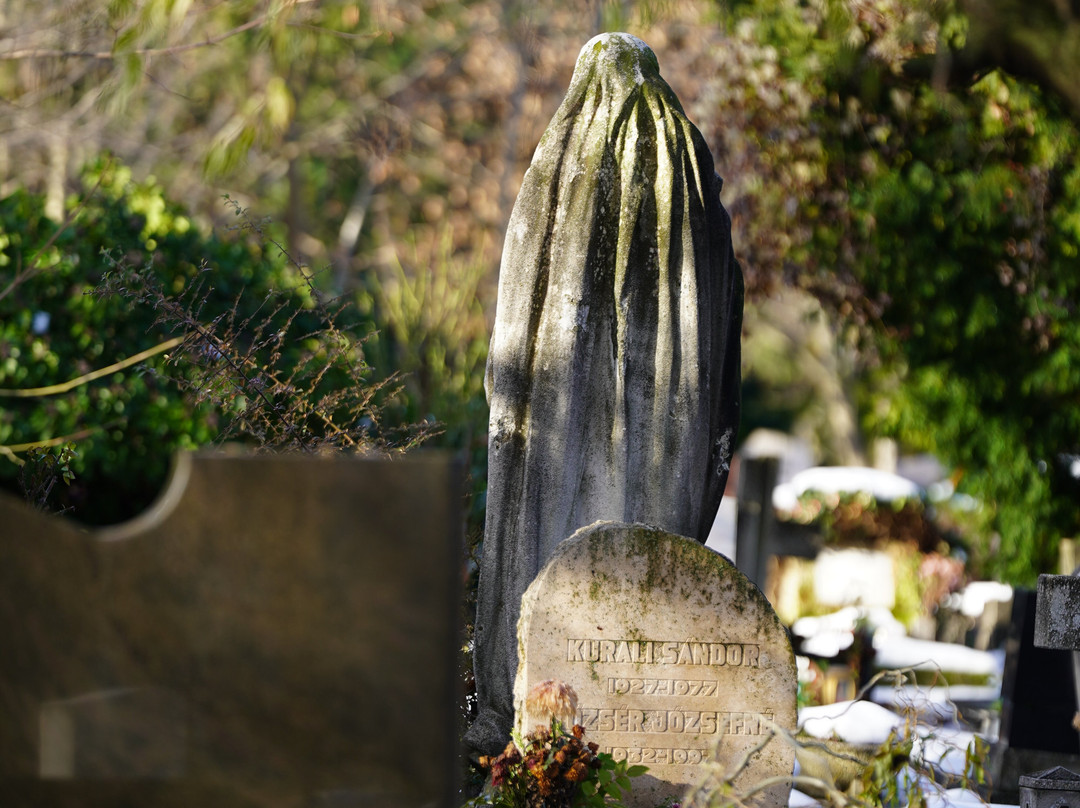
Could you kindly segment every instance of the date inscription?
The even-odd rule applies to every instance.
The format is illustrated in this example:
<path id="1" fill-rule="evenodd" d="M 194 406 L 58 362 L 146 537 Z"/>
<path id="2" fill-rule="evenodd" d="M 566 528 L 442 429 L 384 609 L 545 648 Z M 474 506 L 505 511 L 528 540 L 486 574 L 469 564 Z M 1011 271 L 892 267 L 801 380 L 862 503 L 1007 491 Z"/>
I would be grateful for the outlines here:
<path id="1" fill-rule="evenodd" d="M 717 695 L 718 683 L 714 680 L 694 680 L 655 678 L 629 678 L 607 677 L 607 693 L 611 695 L 645 695 L 668 696 L 710 697 Z"/>
<path id="2" fill-rule="evenodd" d="M 707 755 L 707 750 L 698 748 L 687 748 L 669 747 L 665 748 L 643 747 L 608 746 L 601 747 L 601 751 L 612 755 L 615 761 L 626 761 L 631 764 L 643 764 L 647 765 L 666 764 L 698 764 L 703 762 Z"/>

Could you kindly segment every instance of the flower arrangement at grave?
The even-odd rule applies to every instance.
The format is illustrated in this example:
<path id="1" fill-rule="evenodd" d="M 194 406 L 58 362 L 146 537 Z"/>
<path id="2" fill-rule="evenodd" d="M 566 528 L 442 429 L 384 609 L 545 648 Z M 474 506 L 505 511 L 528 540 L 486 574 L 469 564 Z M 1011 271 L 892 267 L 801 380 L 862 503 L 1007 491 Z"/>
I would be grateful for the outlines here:
<path id="1" fill-rule="evenodd" d="M 515 732 L 503 752 L 496 756 L 480 756 L 480 766 L 490 771 L 490 780 L 480 795 L 466 804 L 466 808 L 489 806 L 506 808 L 621 808 L 623 799 L 631 788 L 631 778 L 646 773 L 646 766 L 628 766 L 626 761 L 615 762 L 610 754 L 599 753 L 597 743 L 585 741 L 583 726 L 573 723 L 577 710 L 577 695 L 571 686 L 557 680 L 549 679 L 539 683 L 530 691 L 526 704 L 526 714 L 534 719 L 539 717 L 544 721 L 524 735 Z"/>

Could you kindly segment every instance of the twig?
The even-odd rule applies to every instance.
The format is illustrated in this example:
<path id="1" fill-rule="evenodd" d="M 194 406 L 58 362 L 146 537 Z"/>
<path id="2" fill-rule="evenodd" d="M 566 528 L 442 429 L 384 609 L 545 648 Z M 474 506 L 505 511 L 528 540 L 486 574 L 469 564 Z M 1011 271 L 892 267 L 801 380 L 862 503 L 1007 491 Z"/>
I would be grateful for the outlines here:
<path id="1" fill-rule="evenodd" d="M 113 373 L 177 346 L 184 342 L 187 336 L 181 336 L 166 341 L 106 367 L 88 373 L 63 383 L 38 388 L 8 389 L 0 388 L 0 397 L 28 398 L 33 397 L 41 397 L 65 393 L 77 387 Z"/>
<path id="2" fill-rule="evenodd" d="M 0 445 L 0 455 L 6 457 L 17 465 L 21 466 L 26 462 L 15 456 L 19 453 L 28 451 L 37 448 L 49 448 L 62 445 L 70 441 L 75 441 L 89 436 L 103 427 L 95 427 L 86 429 L 60 437 L 20 444 Z"/>
<path id="3" fill-rule="evenodd" d="M 15 60 L 41 58 L 84 58 L 105 61 L 111 61 L 123 56 L 133 55 L 148 56 L 171 55 L 218 44 L 227 39 L 263 24 L 269 15 L 264 13 L 256 18 L 216 36 L 209 37 L 202 41 L 161 48 L 140 48 L 127 51 L 78 51 L 59 49 L 24 49 L 0 53 L 0 60 Z"/>
<path id="4" fill-rule="evenodd" d="M 765 735 L 762 740 L 752 747 L 747 750 L 744 755 L 738 762 L 729 772 L 727 776 L 729 780 L 734 780 L 750 763 L 753 757 L 763 750 L 772 740 L 774 736 L 782 732 L 781 728 L 774 724 L 768 728 L 772 731 Z M 786 739 L 791 740 L 787 737 L 787 733 L 783 733 Z M 763 719 L 762 723 L 767 724 Z"/>
<path id="5" fill-rule="evenodd" d="M 270 18 L 271 14 L 267 12 L 234 28 L 217 35 L 208 37 L 201 41 L 160 48 L 138 48 L 130 50 L 110 51 L 99 51 L 29 48 L 4 52 L 0 52 L 0 60 L 15 60 L 41 58 L 83 58 L 104 61 L 110 61 L 131 55 L 146 56 L 167 56 L 216 45 L 230 38 L 262 25 Z M 326 33 L 353 38 L 373 38 L 382 34 L 378 33 L 368 35 L 351 35 L 326 29 Z M 316 0 L 294 0 L 293 5 L 312 3 Z M 289 23 L 289 27 L 314 27 L 302 24 Z"/>
<path id="6" fill-rule="evenodd" d="M 739 797 L 744 800 L 772 787 L 779 785 L 790 785 L 794 787 L 802 786 L 821 790 L 827 793 L 835 805 L 845 805 L 851 801 L 847 795 L 823 779 L 807 775 L 779 775 L 763 779 L 740 793 Z"/>

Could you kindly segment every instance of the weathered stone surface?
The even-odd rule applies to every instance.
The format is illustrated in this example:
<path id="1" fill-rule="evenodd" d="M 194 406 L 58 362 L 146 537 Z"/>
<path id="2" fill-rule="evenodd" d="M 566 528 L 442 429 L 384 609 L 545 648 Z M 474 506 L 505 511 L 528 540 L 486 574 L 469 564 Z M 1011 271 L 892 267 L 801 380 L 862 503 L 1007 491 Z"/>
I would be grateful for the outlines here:
<path id="1" fill-rule="evenodd" d="M 1037 647 L 1080 651 L 1080 576 L 1041 574 L 1038 579 L 1034 642 Z"/>
<path id="2" fill-rule="evenodd" d="M 1050 769 L 1019 777 L 1020 795 L 1020 808 L 1077 808 L 1080 804 L 1080 775 L 1061 766 L 1055 766 Z"/>
<path id="3" fill-rule="evenodd" d="M 168 488 L 153 510 L 124 526 L 89 532 L 66 520 L 49 518 L 0 495 L 0 715 L 0 805 L 240 808 L 331 804 L 417 806 L 456 806 L 458 675 L 457 623 L 461 551 L 461 474 L 448 458 L 434 455 L 383 461 L 340 457 L 183 455 Z"/>
<path id="4" fill-rule="evenodd" d="M 74 698 L 42 702 L 39 711 L 39 775 L 44 778 L 143 778 L 164 779 L 184 776 L 187 766 L 187 707 L 185 699 L 175 690 L 155 687 L 130 687 L 95 692 Z"/>
<path id="5" fill-rule="evenodd" d="M 537 148 L 509 222 L 500 275 L 497 312 L 489 357 L 487 387 L 491 406 L 487 510 L 475 639 L 475 659 L 480 715 L 467 736 L 474 749 L 494 753 L 505 745 L 512 715 L 511 686 L 517 663 L 515 633 L 520 597 L 556 545 L 576 529 L 602 519 L 651 523 L 704 542 L 721 499 L 738 420 L 742 278 L 730 244 L 730 221 L 719 200 L 720 187 L 707 146 L 660 75 L 655 55 L 642 41 L 624 34 L 606 34 L 589 41 L 581 51 L 568 93 Z"/>
<path id="6" fill-rule="evenodd" d="M 725 772 L 766 736 L 771 722 L 794 732 L 796 721 L 796 667 L 786 632 L 761 592 L 725 558 L 691 540 L 642 525 L 600 523 L 581 530 L 559 546 L 523 598 L 519 634 L 521 659 L 515 685 L 518 728 L 528 731 L 537 719 L 524 713 L 525 697 L 535 683 L 552 677 L 569 683 L 578 694 L 579 722 L 586 728 L 586 737 L 617 758 L 647 765 L 650 773 L 634 782 L 633 805 L 650 808 L 668 797 L 679 797 L 704 776 L 703 760 L 717 759 Z M 794 748 L 774 739 L 735 782 L 738 787 L 748 787 L 767 777 L 792 773 Z M 760 805 L 785 806 L 789 789 L 785 784 L 767 792 Z"/>

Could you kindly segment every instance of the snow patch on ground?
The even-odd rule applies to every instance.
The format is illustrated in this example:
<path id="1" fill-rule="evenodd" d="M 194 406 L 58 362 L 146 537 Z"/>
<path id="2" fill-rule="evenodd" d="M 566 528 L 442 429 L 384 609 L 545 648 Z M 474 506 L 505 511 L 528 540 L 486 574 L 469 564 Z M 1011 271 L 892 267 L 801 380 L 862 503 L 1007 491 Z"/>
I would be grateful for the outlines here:
<path id="1" fill-rule="evenodd" d="M 803 708 L 799 712 L 798 726 L 800 730 L 818 739 L 836 739 L 852 744 L 871 747 L 885 743 L 894 732 L 902 734 L 909 722 L 902 716 L 886 708 L 868 701 L 847 701 L 834 704 Z M 912 727 L 913 738 L 912 759 L 922 766 L 956 777 L 963 776 L 969 750 L 976 741 L 976 734 L 953 725 L 933 726 L 919 724 Z M 897 777 L 901 788 L 920 788 L 927 795 L 929 808 L 966 808 L 985 805 L 974 792 L 961 789 L 944 790 L 924 775 L 909 767 Z M 793 791 L 789 808 L 807 808 L 818 802 L 802 792 Z"/>
<path id="2" fill-rule="evenodd" d="M 798 728 L 815 738 L 823 739 L 836 738 L 849 743 L 860 745 L 879 745 L 887 740 L 892 731 L 904 725 L 904 719 L 886 708 L 868 701 L 845 701 L 832 704 L 804 708 L 799 711 Z"/>
<path id="3" fill-rule="evenodd" d="M 777 485 L 773 492 L 772 501 L 775 508 L 783 512 L 791 512 L 797 507 L 800 496 L 812 490 L 827 494 L 850 494 L 866 492 L 879 501 L 889 502 L 900 499 L 920 499 L 924 491 L 916 483 L 896 474 L 868 467 L 835 466 L 831 467 L 813 467 L 795 474 L 789 482 Z"/>
<path id="4" fill-rule="evenodd" d="M 876 667 L 884 669 L 901 669 L 938 670 L 963 674 L 995 676 L 1002 673 L 998 655 L 957 644 L 937 642 L 906 637 L 892 636 L 879 638 L 875 635 L 874 642 Z"/>

